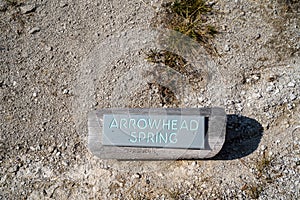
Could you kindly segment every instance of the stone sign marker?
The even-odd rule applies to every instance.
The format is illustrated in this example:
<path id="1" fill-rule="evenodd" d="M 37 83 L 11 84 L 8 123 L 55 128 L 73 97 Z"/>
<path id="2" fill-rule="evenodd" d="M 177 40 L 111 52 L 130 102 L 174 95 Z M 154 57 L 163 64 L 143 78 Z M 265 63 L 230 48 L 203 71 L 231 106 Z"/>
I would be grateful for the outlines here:
<path id="1" fill-rule="evenodd" d="M 116 159 L 131 160 L 135 159 L 139 160 L 148 159 L 179 159 L 208 158 L 214 156 L 220 151 L 225 140 L 226 122 L 226 115 L 224 109 L 219 108 L 185 109 L 162 109 L 105 109 L 93 111 L 89 114 L 88 123 L 88 129 L 89 133 L 88 142 L 88 147 L 93 154 L 104 159 Z"/>
<path id="2" fill-rule="evenodd" d="M 204 117 L 195 115 L 186 116 L 176 115 L 145 115 L 135 114 L 131 115 L 127 114 L 104 114 L 102 137 L 102 145 L 123 146 L 150 147 L 195 149 L 204 149 Z"/>

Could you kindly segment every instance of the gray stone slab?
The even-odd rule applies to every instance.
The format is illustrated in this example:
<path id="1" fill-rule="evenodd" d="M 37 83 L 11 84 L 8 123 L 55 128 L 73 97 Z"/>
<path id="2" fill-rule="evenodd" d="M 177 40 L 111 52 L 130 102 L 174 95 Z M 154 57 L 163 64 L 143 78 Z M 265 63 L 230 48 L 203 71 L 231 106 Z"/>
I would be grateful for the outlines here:
<path id="1" fill-rule="evenodd" d="M 162 148 L 169 148 L 200 149 L 204 149 L 204 133 L 205 129 L 204 124 L 204 116 L 194 115 L 159 115 L 149 114 L 147 115 L 133 114 L 127 113 L 129 114 L 104 114 L 102 137 L 102 145 L 119 146 L 153 147 Z"/>
<path id="2" fill-rule="evenodd" d="M 103 159 L 141 160 L 182 159 L 191 159 L 210 158 L 217 154 L 220 150 L 225 141 L 226 121 L 226 114 L 223 108 L 167 109 L 160 108 L 154 109 L 103 109 L 89 112 L 88 125 L 89 134 L 88 139 L 88 145 L 89 149 L 94 155 Z"/>

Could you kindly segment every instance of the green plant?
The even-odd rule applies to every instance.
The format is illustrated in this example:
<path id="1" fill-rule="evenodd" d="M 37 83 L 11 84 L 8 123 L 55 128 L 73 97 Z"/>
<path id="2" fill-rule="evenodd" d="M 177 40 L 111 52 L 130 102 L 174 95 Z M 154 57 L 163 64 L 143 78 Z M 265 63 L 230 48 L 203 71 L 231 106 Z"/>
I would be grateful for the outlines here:
<path id="1" fill-rule="evenodd" d="M 181 73 L 186 73 L 186 68 L 188 64 L 186 60 L 182 57 L 176 54 L 169 51 L 163 50 L 154 49 L 150 49 L 149 52 L 146 52 L 146 57 L 147 61 L 154 63 L 162 63 L 171 68 Z"/>
<path id="2" fill-rule="evenodd" d="M 267 151 L 264 151 L 260 160 L 259 158 L 256 162 L 256 168 L 258 172 L 258 176 L 260 177 L 270 166 L 273 159 L 271 156 L 270 157 Z"/>
<path id="3" fill-rule="evenodd" d="M 160 25 L 178 32 L 171 32 L 168 38 L 163 38 L 160 42 L 169 47 L 170 51 L 164 50 L 151 49 L 145 53 L 147 61 L 158 64 L 159 63 L 169 67 L 165 69 L 171 73 L 169 73 L 172 77 L 172 69 L 184 76 L 193 87 L 193 89 L 200 90 L 198 89 L 205 87 L 208 74 L 204 70 L 196 69 L 183 57 L 181 55 L 190 55 L 194 53 L 193 49 L 198 49 L 198 42 L 208 51 L 212 54 L 217 52 L 211 44 L 211 40 L 214 36 L 218 32 L 214 26 L 205 24 L 206 20 L 205 14 L 212 11 L 212 7 L 203 0 L 177 0 L 174 2 L 165 4 L 165 11 L 161 18 L 156 18 L 155 26 Z M 163 104 L 169 104 L 174 101 L 176 102 L 173 94 L 168 89 L 158 85 L 159 90 L 161 94 Z M 179 32 L 189 37 L 183 37 L 177 33 Z M 190 38 L 195 41 L 194 44 L 188 39 Z M 156 85 L 150 85 L 151 88 Z M 178 51 L 180 55 L 177 55 Z"/>
<path id="4" fill-rule="evenodd" d="M 258 185 L 253 183 L 251 185 L 250 183 L 247 187 L 246 192 L 249 196 L 250 197 L 253 199 L 258 199 L 260 195 L 263 190 L 263 186 L 258 184 Z"/>
<path id="5" fill-rule="evenodd" d="M 197 19 L 197 17 L 204 13 L 206 13 L 212 10 L 211 7 L 207 6 L 207 5 L 204 0 L 176 0 L 172 6 L 171 5 L 171 10 L 181 16 L 192 21 L 198 20 Z"/>
<path id="6" fill-rule="evenodd" d="M 170 68 L 170 70 L 174 70 L 179 73 L 182 74 L 193 87 L 193 89 L 199 89 L 199 87 L 201 87 L 205 85 L 206 77 L 207 79 L 207 74 L 204 70 L 196 69 L 185 59 L 181 56 L 180 56 L 175 53 L 165 50 L 151 49 L 147 52 L 145 52 L 146 56 L 146 60 L 149 62 L 156 63 L 161 63 Z M 170 74 L 174 73 L 171 72 Z"/>
<path id="7" fill-rule="evenodd" d="M 148 83 L 149 89 L 153 90 L 157 90 L 158 94 L 159 94 L 160 100 L 162 106 L 179 106 L 180 102 L 176 97 L 176 96 L 173 91 L 169 88 L 162 85 L 154 82 L 155 83 Z"/>
<path id="8" fill-rule="evenodd" d="M 177 0 L 172 4 L 170 5 L 169 10 L 170 10 L 169 14 L 164 21 L 166 24 L 167 28 L 177 31 L 190 37 L 196 41 L 207 47 L 211 40 L 218 32 L 214 26 L 205 24 L 206 20 L 206 14 L 212 11 L 212 7 L 205 2 L 207 1 L 201 0 Z"/>

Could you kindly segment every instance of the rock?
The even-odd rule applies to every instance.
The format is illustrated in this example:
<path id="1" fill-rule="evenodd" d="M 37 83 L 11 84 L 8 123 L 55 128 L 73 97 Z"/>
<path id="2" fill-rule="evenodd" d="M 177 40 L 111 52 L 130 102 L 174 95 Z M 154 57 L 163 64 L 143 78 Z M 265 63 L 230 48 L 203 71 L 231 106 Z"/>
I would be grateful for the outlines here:
<path id="1" fill-rule="evenodd" d="M 18 171 L 18 166 L 16 165 L 14 166 L 9 168 L 8 171 L 9 173 L 13 173 Z"/>
<path id="2" fill-rule="evenodd" d="M 2 178 L 1 176 L 0 183 L 1 184 L 5 183 L 5 182 L 7 178 L 7 174 L 5 174 Z"/>
<path id="3" fill-rule="evenodd" d="M 289 94 L 291 95 L 289 96 L 291 101 L 295 100 L 297 97 L 296 95 L 292 93 L 293 94 Z"/>
<path id="4" fill-rule="evenodd" d="M 46 46 L 45 48 L 46 52 L 48 52 L 53 51 L 53 47 L 51 46 Z"/>
<path id="5" fill-rule="evenodd" d="M 268 148 L 264 145 L 262 145 L 261 148 L 262 151 L 266 150 Z"/>
<path id="6" fill-rule="evenodd" d="M 267 78 L 268 83 L 269 82 L 274 82 L 272 81 L 276 80 L 277 76 L 273 74 L 271 75 Z"/>
<path id="7" fill-rule="evenodd" d="M 64 2 L 60 2 L 59 6 L 62 8 L 68 6 L 68 3 L 63 1 Z"/>
<path id="8" fill-rule="evenodd" d="M 266 88 L 266 92 L 270 93 L 271 92 L 274 90 L 274 86 L 272 85 L 271 85 Z"/>
<path id="9" fill-rule="evenodd" d="M 226 52 L 230 51 L 230 47 L 227 43 L 224 47 L 224 51 Z"/>
<path id="10" fill-rule="evenodd" d="M 55 155 L 58 157 L 62 154 L 60 153 L 62 152 L 58 151 L 57 152 Z"/>
<path id="11" fill-rule="evenodd" d="M 289 103 L 287 106 L 287 108 L 288 110 L 292 110 L 294 107 L 294 105 Z"/>
<path id="12" fill-rule="evenodd" d="M 29 30 L 30 35 L 31 34 L 33 34 L 40 31 L 40 28 L 39 27 L 35 27 Z"/>
<path id="13" fill-rule="evenodd" d="M 257 93 L 253 93 L 252 97 L 255 99 L 259 99 L 263 96 L 258 92 Z"/>
<path id="14" fill-rule="evenodd" d="M 261 34 L 258 34 L 255 36 L 255 40 L 257 40 L 261 38 Z"/>
<path id="15" fill-rule="evenodd" d="M 34 12 L 36 8 L 36 5 L 32 4 L 31 5 L 27 5 L 20 7 L 21 14 L 27 14 L 31 12 Z"/>
<path id="16" fill-rule="evenodd" d="M 68 94 L 69 92 L 69 90 L 68 89 L 64 89 L 63 92 L 63 94 Z"/>
<path id="17" fill-rule="evenodd" d="M 141 174 L 137 173 L 133 175 L 132 178 L 135 179 L 140 179 L 142 177 Z"/>
<path id="18" fill-rule="evenodd" d="M 273 94 L 275 94 L 273 95 L 280 93 L 280 91 L 277 87 L 277 90 L 276 88 Z"/>
<path id="19" fill-rule="evenodd" d="M 294 82 L 290 82 L 286 85 L 289 87 L 295 87 L 295 83 Z"/>

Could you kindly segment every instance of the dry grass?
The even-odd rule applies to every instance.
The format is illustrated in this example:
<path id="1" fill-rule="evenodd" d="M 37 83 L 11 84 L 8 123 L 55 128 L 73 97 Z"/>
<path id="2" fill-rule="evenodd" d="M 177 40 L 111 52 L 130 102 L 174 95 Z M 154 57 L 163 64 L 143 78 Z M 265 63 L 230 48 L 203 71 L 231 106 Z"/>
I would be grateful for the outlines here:
<path id="1" fill-rule="evenodd" d="M 187 80 L 192 87 L 191 89 L 195 90 L 199 90 L 205 87 L 207 79 L 208 74 L 205 70 L 195 69 L 192 65 L 191 63 L 190 63 L 181 56 L 169 51 L 163 50 L 153 49 L 151 49 L 147 52 L 145 52 L 146 56 L 146 60 L 149 62 L 159 64 L 163 64 L 168 67 L 183 75 Z"/>
<path id="2" fill-rule="evenodd" d="M 207 24 L 207 15 L 213 11 L 211 5 L 207 4 L 205 0 L 177 0 L 174 2 L 165 5 L 165 11 L 158 16 L 162 19 L 156 21 L 155 27 L 158 24 L 162 25 L 162 26 L 171 30 L 177 31 L 191 38 L 202 45 L 208 52 L 214 55 L 217 55 L 217 53 L 213 46 L 211 41 L 218 32 L 217 30 L 213 25 Z"/>

